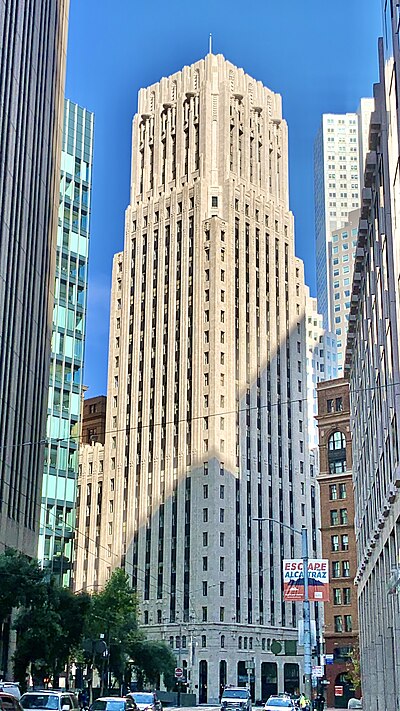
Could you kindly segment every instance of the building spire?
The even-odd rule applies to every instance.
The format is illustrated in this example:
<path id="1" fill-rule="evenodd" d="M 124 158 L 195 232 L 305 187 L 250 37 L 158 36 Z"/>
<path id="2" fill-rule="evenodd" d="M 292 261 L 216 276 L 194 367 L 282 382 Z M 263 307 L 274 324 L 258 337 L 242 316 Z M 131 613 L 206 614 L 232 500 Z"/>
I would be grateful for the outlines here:
<path id="1" fill-rule="evenodd" d="M 212 33 L 210 33 L 209 36 L 209 54 L 212 54 Z"/>

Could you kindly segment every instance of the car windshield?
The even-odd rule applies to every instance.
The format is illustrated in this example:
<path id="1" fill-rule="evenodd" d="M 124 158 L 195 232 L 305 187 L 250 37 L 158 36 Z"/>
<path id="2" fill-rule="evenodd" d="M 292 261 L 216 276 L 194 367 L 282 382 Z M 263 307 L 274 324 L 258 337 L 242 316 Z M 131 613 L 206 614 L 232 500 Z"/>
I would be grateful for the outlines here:
<path id="1" fill-rule="evenodd" d="M 247 691 L 245 690 L 236 689 L 233 689 L 229 690 L 225 690 L 223 693 L 222 698 L 233 698 L 246 699 L 247 697 Z"/>
<path id="2" fill-rule="evenodd" d="M 49 709 L 54 711 L 59 708 L 59 697 L 55 695 L 51 694 L 29 694 L 29 693 L 22 696 L 20 703 L 24 709 Z"/>
<path id="3" fill-rule="evenodd" d="M 274 706 L 282 708 L 291 708 L 292 704 L 291 700 L 287 699 L 279 698 L 270 698 L 267 702 L 267 706 Z"/>
<path id="4" fill-rule="evenodd" d="M 125 701 L 121 700 L 98 700 L 93 703 L 91 707 L 92 711 L 124 711 L 125 707 Z"/>
<path id="5" fill-rule="evenodd" d="M 134 700 L 135 698 L 136 703 L 144 703 L 151 704 L 154 702 L 153 695 L 149 693 L 137 693 L 133 694 L 133 696 Z"/>

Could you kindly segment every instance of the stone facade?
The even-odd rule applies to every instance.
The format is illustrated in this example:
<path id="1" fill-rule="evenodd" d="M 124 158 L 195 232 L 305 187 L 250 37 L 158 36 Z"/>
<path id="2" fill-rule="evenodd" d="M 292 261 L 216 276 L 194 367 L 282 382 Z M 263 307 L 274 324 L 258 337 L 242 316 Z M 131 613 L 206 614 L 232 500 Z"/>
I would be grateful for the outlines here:
<path id="1" fill-rule="evenodd" d="M 356 578 L 359 604 L 361 657 L 363 674 L 363 706 L 369 711 L 376 708 L 388 710 L 400 708 L 400 604 L 398 595 L 400 575 L 399 557 L 400 541 L 399 387 L 400 265 L 399 172 L 400 140 L 399 87 L 400 56 L 398 26 L 398 7 L 394 1 L 387 0 L 384 4 L 384 39 L 379 42 L 380 81 L 374 88 L 375 110 L 372 114 L 364 180 L 352 293 L 346 359 L 346 368 L 350 380 L 353 453 L 353 478 L 355 490 L 358 567 Z"/>
<path id="2" fill-rule="evenodd" d="M 84 540 L 83 499 L 93 448 L 83 448 L 77 557 L 95 540 L 98 554 L 87 558 L 86 570 L 77 559 L 77 588 L 103 585 L 116 565 L 124 566 L 140 596 L 141 620 L 149 636 L 168 640 L 183 665 L 189 685 L 201 701 L 217 702 L 223 684 L 246 683 L 246 662 L 254 658 L 253 698 L 265 698 L 272 691 L 298 688 L 301 682 L 301 657 L 294 656 L 300 607 L 282 601 L 282 558 L 300 557 L 300 537 L 273 522 L 255 522 L 255 518 L 268 517 L 297 528 L 311 524 L 312 513 L 307 424 L 304 267 L 294 254 L 293 219 L 288 203 L 287 126 L 281 114 L 281 98 L 220 56 L 210 56 L 140 92 L 138 110 L 133 123 L 131 203 L 126 212 L 125 249 L 113 259 L 107 410 L 101 513 L 97 529 L 89 517 L 85 523 L 91 534 Z M 286 655 L 275 658 L 270 649 L 272 639 L 282 640 Z"/>

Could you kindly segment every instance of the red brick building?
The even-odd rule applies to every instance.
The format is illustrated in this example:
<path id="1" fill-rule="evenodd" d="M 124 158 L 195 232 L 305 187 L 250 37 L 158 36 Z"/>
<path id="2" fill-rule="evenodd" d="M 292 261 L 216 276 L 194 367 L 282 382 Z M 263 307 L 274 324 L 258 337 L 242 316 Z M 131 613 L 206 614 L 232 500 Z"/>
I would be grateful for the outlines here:
<path id="1" fill-rule="evenodd" d="M 325 668 L 327 684 L 326 689 L 327 707 L 347 708 L 348 699 L 357 695 L 347 678 L 352 650 L 358 649 L 358 624 L 357 593 L 354 583 L 357 566 L 356 544 L 354 530 L 354 502 L 352 476 L 352 457 L 350 427 L 349 383 L 343 378 L 319 383 L 317 388 L 318 394 L 318 417 L 320 468 L 318 480 L 320 488 L 322 555 L 329 560 L 330 574 L 330 602 L 324 605 L 324 624 L 325 652 L 330 663 Z"/>
<path id="2" fill-rule="evenodd" d="M 83 444 L 93 444 L 97 442 L 104 445 L 105 437 L 107 396 L 97 396 L 95 397 L 85 399 L 83 403 L 83 412 L 81 434 Z"/>

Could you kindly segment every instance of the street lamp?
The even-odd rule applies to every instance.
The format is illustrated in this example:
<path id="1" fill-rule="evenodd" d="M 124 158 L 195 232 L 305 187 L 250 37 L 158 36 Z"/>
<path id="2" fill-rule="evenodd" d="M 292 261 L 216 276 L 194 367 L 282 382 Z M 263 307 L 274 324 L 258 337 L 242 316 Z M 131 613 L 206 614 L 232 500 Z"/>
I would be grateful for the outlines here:
<path id="1" fill-rule="evenodd" d="M 297 529 L 276 519 L 267 517 L 259 517 L 252 520 L 260 522 L 267 521 L 273 522 L 300 535 L 302 539 L 302 553 L 303 565 L 304 587 L 303 615 L 304 629 L 304 672 L 305 692 L 307 697 L 311 699 L 312 688 L 311 681 L 312 662 L 311 649 L 311 626 L 310 613 L 309 590 L 308 565 L 308 532 L 306 526 L 301 529 Z"/>

